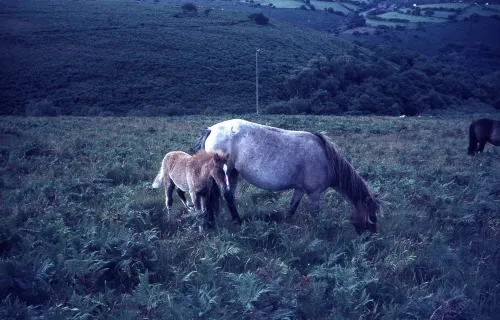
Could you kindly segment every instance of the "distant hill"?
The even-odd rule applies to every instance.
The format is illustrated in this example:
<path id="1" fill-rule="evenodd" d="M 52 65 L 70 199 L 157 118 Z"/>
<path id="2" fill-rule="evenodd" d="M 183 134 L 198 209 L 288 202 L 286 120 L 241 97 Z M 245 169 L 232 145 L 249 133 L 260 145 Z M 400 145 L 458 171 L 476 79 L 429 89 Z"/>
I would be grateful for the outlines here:
<path id="1" fill-rule="evenodd" d="M 265 113 L 288 114 L 358 114 L 413 115 L 445 109 L 461 110 L 500 109 L 500 84 L 498 41 L 491 40 L 499 23 L 491 18 L 480 18 L 475 21 L 420 25 L 418 29 L 380 29 L 372 35 L 339 34 L 343 30 L 365 22 L 355 12 L 341 15 L 319 10 L 258 8 L 249 4 L 225 1 L 199 1 L 190 6 L 180 1 L 141 2 L 129 0 L 53 2 L 22 0 L 1 2 L 3 18 L 0 22 L 0 68 L 0 115 L 52 116 L 56 115 L 107 116 L 115 115 L 156 116 L 198 114 L 241 114 L 255 111 L 256 61 L 258 56 L 260 110 Z M 484 20 L 496 24 L 493 28 L 483 25 Z"/>
<path id="2" fill-rule="evenodd" d="M 3 18 L 0 22 L 2 43 L 0 47 L 1 81 L 1 114 L 24 114 L 24 109 L 30 102 L 49 101 L 64 114 L 98 114 L 102 112 L 118 115 L 124 115 L 139 110 L 149 113 L 178 114 L 188 113 L 251 112 L 255 106 L 255 57 L 257 48 L 262 48 L 259 55 L 260 97 L 263 104 L 276 100 L 279 95 L 279 85 L 290 71 L 304 64 L 319 52 L 330 55 L 345 53 L 353 47 L 349 42 L 331 37 L 326 34 L 288 25 L 272 19 L 268 25 L 259 25 L 248 18 L 248 12 L 198 8 L 197 14 L 183 13 L 180 5 L 172 6 L 166 3 L 123 1 L 102 1 L 43 2 L 33 1 L 15 1 L 3 3 Z"/>

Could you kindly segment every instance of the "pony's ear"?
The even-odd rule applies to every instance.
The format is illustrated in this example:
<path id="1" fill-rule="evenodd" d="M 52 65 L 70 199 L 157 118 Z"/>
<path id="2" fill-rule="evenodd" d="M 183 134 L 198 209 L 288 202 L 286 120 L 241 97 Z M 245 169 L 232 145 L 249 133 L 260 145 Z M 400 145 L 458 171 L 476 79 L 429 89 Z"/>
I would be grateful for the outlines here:
<path id="1" fill-rule="evenodd" d="M 220 157 L 218 153 L 214 153 L 213 159 L 216 161 L 220 161 Z"/>

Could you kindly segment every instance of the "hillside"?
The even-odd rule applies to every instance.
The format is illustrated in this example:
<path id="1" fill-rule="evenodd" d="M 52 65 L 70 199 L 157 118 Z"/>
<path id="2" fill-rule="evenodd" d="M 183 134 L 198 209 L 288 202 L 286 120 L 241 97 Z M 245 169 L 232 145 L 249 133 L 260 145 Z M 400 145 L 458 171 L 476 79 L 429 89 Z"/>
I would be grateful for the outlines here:
<path id="1" fill-rule="evenodd" d="M 183 14 L 180 6 L 171 6 L 167 3 L 124 1 L 79 1 L 51 2 L 22 0 L 24 1 L 2 1 L 0 61 L 1 70 L 1 114 L 24 114 L 24 109 L 30 100 L 38 101 L 45 99 L 51 102 L 65 114 L 97 114 L 107 110 L 109 114 L 124 115 L 140 109 L 146 115 L 150 109 L 161 114 L 226 112 L 247 112 L 254 109 L 255 101 L 255 50 L 259 48 L 261 95 L 262 104 L 276 99 L 279 94 L 279 84 L 290 71 L 304 64 L 319 52 L 330 55 L 341 54 L 353 46 L 347 42 L 297 27 L 292 28 L 275 20 L 264 26 L 256 24 L 248 18 L 248 13 L 215 9 L 207 13 L 200 8 L 197 15 Z"/>
<path id="2" fill-rule="evenodd" d="M 271 114 L 341 114 L 416 115 L 451 110 L 467 112 L 500 109 L 500 82 L 498 42 L 488 41 L 500 25 L 491 24 L 482 43 L 473 42 L 471 34 L 480 32 L 485 23 L 457 22 L 456 27 L 439 30 L 420 26 L 418 30 L 371 29 L 375 35 L 352 35 L 336 37 L 342 29 L 364 23 L 364 19 L 352 13 L 347 17 L 319 10 L 259 8 L 223 1 L 213 7 L 199 6 L 186 11 L 179 2 L 140 2 L 129 0 L 52 2 L 23 0 L 2 2 L 0 61 L 1 72 L 0 77 L 0 114 L 39 116 L 73 115 L 94 116 L 156 116 L 202 114 L 241 114 L 255 110 L 255 75 L 256 49 L 259 49 L 259 90 L 260 112 Z M 452 35 L 455 29 L 463 31 L 467 40 L 464 44 Z M 251 14 L 260 14 L 264 22 L 249 18 Z M 422 55 L 425 51 L 438 53 Z"/>
<path id="3" fill-rule="evenodd" d="M 465 319 L 472 320 L 495 319 L 500 311 L 500 246 L 500 148 L 487 145 L 484 154 L 467 157 L 468 127 L 472 119 L 498 116 L 490 114 L 475 114 L 470 116 L 430 117 L 404 117 L 260 116 L 240 115 L 248 120 L 294 130 L 323 131 L 335 141 L 344 155 L 377 194 L 390 203 L 383 208 L 385 215 L 378 220 L 379 234 L 357 236 L 349 219 L 349 206 L 338 193 L 330 190 L 324 194 L 319 215 L 313 219 L 308 210 L 308 201 L 304 199 L 292 220 L 283 220 L 292 192 L 269 192 L 254 188 L 241 180 L 235 197 L 244 223 L 238 227 L 233 224 L 226 206 L 216 221 L 218 229 L 200 232 L 202 217 L 185 213 L 179 200 L 175 197 L 172 217 L 167 219 L 163 190 L 149 188 L 165 152 L 176 150 L 188 150 L 196 141 L 202 128 L 231 117 L 170 117 L 166 118 L 108 117 L 0 117 L 0 319 L 7 319 L 250 319 Z"/>

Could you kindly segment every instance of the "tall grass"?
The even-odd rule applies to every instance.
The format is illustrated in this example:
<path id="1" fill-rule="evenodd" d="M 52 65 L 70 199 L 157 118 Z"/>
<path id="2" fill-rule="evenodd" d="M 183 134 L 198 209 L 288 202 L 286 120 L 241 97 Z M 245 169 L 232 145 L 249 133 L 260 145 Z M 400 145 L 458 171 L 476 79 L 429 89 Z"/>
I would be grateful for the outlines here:
<path id="1" fill-rule="evenodd" d="M 91 317 L 123 319 L 152 318 L 185 319 L 322 319 L 333 318 L 356 319 L 492 319 L 500 312 L 499 271 L 500 203 L 499 174 L 500 150 L 488 145 L 484 154 L 473 157 L 466 156 L 468 125 L 472 118 L 431 118 L 273 116 L 244 116 L 249 120 L 295 130 L 324 131 L 336 141 L 343 153 L 374 190 L 388 201 L 378 234 L 357 236 L 348 218 L 348 205 L 336 192 L 325 192 L 319 216 L 309 216 L 306 199 L 291 222 L 282 219 L 291 196 L 290 192 L 274 193 L 257 189 L 242 181 L 236 199 L 244 222 L 240 227 L 234 225 L 226 207 L 216 221 L 217 230 L 200 232 L 201 217 L 184 214 L 180 201 L 175 198 L 172 218 L 166 219 L 163 193 L 149 187 L 166 151 L 188 150 L 195 142 L 201 129 L 224 118 L 199 116 L 182 118 L 23 118 L 5 117 L 0 119 L 1 150 L 0 255 L 0 314 L 2 318 L 55 318 L 86 319 Z"/>

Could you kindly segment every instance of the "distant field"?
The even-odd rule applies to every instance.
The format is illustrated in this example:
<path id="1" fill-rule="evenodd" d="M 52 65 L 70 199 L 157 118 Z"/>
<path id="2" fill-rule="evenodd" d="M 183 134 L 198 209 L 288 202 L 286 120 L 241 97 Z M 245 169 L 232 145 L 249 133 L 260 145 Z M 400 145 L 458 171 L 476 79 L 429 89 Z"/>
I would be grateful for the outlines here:
<path id="1" fill-rule="evenodd" d="M 449 15 L 455 14 L 453 12 L 445 11 L 434 11 L 434 13 L 432 17 L 444 19 L 447 19 Z"/>
<path id="2" fill-rule="evenodd" d="M 263 1 L 260 1 L 261 6 L 266 6 L 272 3 L 274 7 L 278 8 L 287 9 L 294 8 L 298 8 L 302 5 L 304 5 L 305 4 L 301 1 L 297 0 L 267 0 Z"/>
<path id="3" fill-rule="evenodd" d="M 386 21 L 376 20 L 370 19 L 366 19 L 366 25 L 369 26 L 375 27 L 381 25 L 383 25 L 391 27 L 395 27 L 399 25 L 408 28 L 415 28 L 416 26 L 416 24 L 412 23 L 401 23 Z"/>
<path id="4" fill-rule="evenodd" d="M 434 8 L 438 7 L 455 9 L 460 8 L 464 9 L 465 8 L 471 5 L 470 3 L 435 3 L 437 4 L 433 4 L 419 5 L 418 6 L 422 8 Z"/>
<path id="5" fill-rule="evenodd" d="M 360 10 L 360 6 L 357 6 L 353 4 L 349 3 L 342 3 L 341 5 L 346 7 L 353 11 L 357 11 Z"/>
<path id="6" fill-rule="evenodd" d="M 320 1 L 312 0 L 311 3 L 312 4 L 315 6 L 316 10 L 323 10 L 331 7 L 333 9 L 336 11 L 340 11 L 346 13 L 346 14 L 352 11 L 348 9 L 339 3 L 337 2 L 332 2 Z"/>
<path id="7" fill-rule="evenodd" d="M 484 9 L 483 7 L 473 6 L 469 8 L 468 8 L 462 12 L 457 16 L 457 19 L 462 19 L 466 17 L 468 17 L 474 14 L 476 14 L 480 16 L 500 16 L 500 12 L 497 11 Z"/>
<path id="8" fill-rule="evenodd" d="M 394 18 L 399 19 L 406 19 L 411 21 L 409 22 L 415 22 L 413 23 L 420 22 L 442 22 L 445 20 L 438 18 L 433 17 L 419 16 L 409 15 L 397 12 L 389 12 L 379 15 L 379 17 L 380 17 L 388 19 Z"/>

